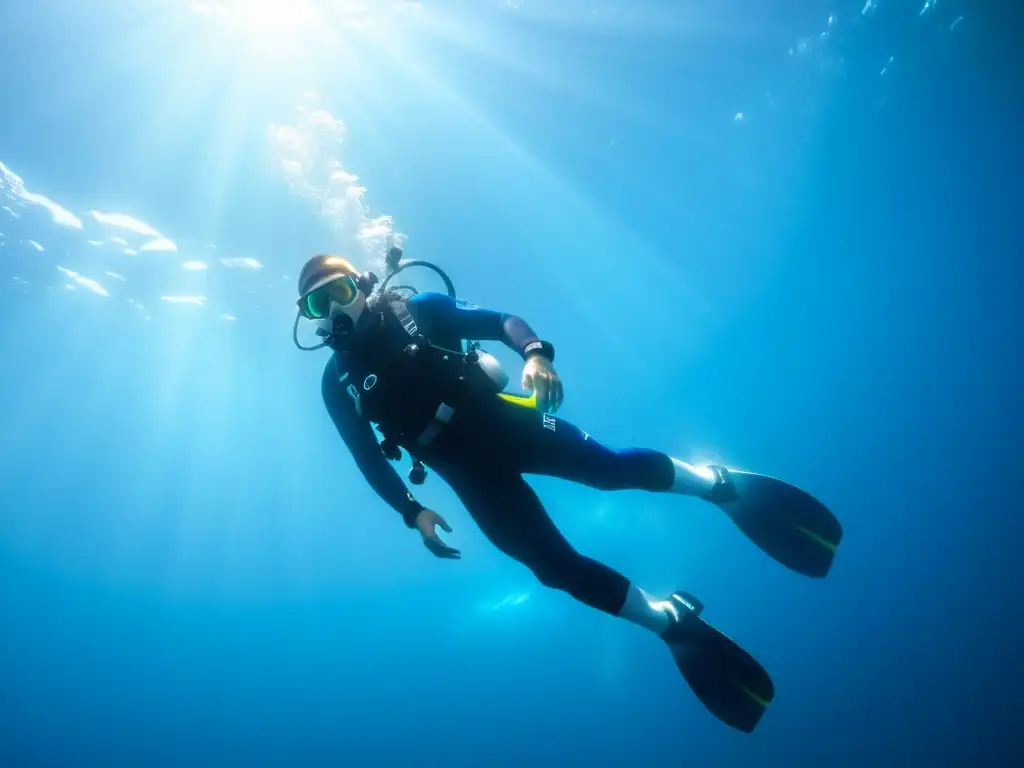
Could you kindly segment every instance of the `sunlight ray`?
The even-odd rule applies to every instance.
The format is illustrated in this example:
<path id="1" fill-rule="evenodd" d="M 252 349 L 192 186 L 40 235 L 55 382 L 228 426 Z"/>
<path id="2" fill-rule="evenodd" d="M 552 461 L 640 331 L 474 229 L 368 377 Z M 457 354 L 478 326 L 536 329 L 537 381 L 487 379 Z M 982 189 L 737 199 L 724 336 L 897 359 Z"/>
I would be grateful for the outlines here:
<path id="1" fill-rule="evenodd" d="M 580 270 L 575 262 L 564 268 L 562 260 L 550 260 L 548 243 L 554 234 L 539 232 L 533 225 L 520 235 L 535 244 L 531 252 L 536 254 L 535 269 L 549 283 L 554 283 L 574 300 L 574 309 L 591 324 L 621 349 L 627 349 L 630 340 L 613 319 L 590 299 L 595 295 L 605 295 L 614 289 L 609 281 L 613 273 L 617 282 L 628 285 L 623 290 L 641 292 L 654 275 L 681 282 L 679 267 L 666 255 L 657 253 L 637 234 L 624 228 L 580 190 L 574 187 L 530 153 L 477 107 L 460 95 L 431 69 L 425 60 L 410 60 L 406 53 L 391 52 L 403 58 L 407 74 L 422 84 L 448 110 L 454 109 L 486 137 L 487 144 L 495 149 L 495 158 L 504 155 L 506 168 L 516 168 L 520 183 L 536 191 L 528 205 L 528 214 L 550 218 L 544 227 L 562 230 L 572 227 L 581 233 L 577 239 L 590 242 L 613 241 L 630 243 L 630 260 L 639 268 L 626 273 L 608 267 L 607 261 L 612 255 L 599 252 L 594 253 L 594 269 Z"/>
<path id="2" fill-rule="evenodd" d="M 505 68 L 509 73 L 528 78 L 545 87 L 583 101 L 613 115 L 662 134 L 677 137 L 689 146 L 699 145 L 703 150 L 713 152 L 728 163 L 728 149 L 719 133 L 701 127 L 696 119 L 687 119 L 677 114 L 670 120 L 666 119 L 666 107 L 662 103 L 636 99 L 631 94 L 613 90 L 608 83 L 589 73 L 585 64 L 573 63 L 573 56 L 563 53 L 565 46 L 555 45 L 534 49 L 525 57 L 505 42 L 505 30 L 500 26 L 471 25 L 437 13 L 430 16 L 428 29 L 431 34 L 449 45 L 485 58 Z M 723 24 L 699 23 L 689 16 L 686 21 L 676 20 L 669 25 L 663 17 L 650 20 L 650 25 L 610 26 L 607 39 L 616 41 L 641 40 L 654 29 L 660 35 L 669 35 L 672 28 L 678 41 L 677 56 L 685 56 L 687 39 L 701 42 L 685 60 L 685 69 L 679 74 L 679 92 L 673 95 L 673 102 L 682 101 L 687 87 L 685 76 L 688 72 L 696 83 L 707 79 L 705 50 L 709 29 L 720 30 L 728 26 Z M 570 25 L 575 36 L 585 34 L 588 28 L 585 15 L 582 24 Z M 537 14 L 537 23 L 550 24 L 549 13 Z M 573 128 L 579 134 L 594 130 L 594 126 L 580 125 Z M 594 34 L 590 39 L 594 45 L 601 45 L 606 37 Z M 684 67 L 683 62 L 675 61 L 673 67 Z"/>

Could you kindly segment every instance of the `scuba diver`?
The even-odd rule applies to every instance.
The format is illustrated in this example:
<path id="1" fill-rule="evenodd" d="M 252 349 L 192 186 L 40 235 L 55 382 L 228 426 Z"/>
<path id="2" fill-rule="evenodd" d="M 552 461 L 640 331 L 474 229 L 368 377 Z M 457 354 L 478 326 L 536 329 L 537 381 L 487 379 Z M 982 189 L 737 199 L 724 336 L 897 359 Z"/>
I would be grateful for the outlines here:
<path id="1" fill-rule="evenodd" d="M 683 590 L 658 600 L 613 569 L 576 551 L 562 536 L 523 474 L 550 475 L 601 490 L 635 489 L 700 498 L 722 510 L 761 550 L 792 570 L 811 577 L 825 577 L 842 536 L 840 523 L 824 505 L 802 490 L 774 478 L 718 466 L 697 467 L 653 449 L 611 449 L 577 427 L 553 415 L 563 400 L 562 384 L 553 366 L 556 351 L 519 316 L 478 307 L 457 298 L 450 278 L 437 266 L 425 261 L 402 261 L 402 250 L 393 246 L 387 254 L 387 276 L 381 284 L 373 273 L 360 273 L 344 258 L 322 254 L 309 259 L 301 270 L 293 341 L 302 350 L 329 348 L 333 353 L 322 375 L 322 395 L 329 415 L 369 484 L 438 558 L 459 559 L 462 555 L 437 534 L 453 530 L 441 515 L 417 502 L 391 463 L 407 451 L 413 462 L 409 482 L 423 484 L 427 466 L 449 484 L 484 534 L 498 549 L 528 567 L 544 586 L 564 591 L 586 605 L 641 626 L 663 638 L 685 680 L 709 712 L 739 731 L 751 733 L 774 696 L 774 686 L 767 672 L 749 653 L 702 618 L 703 603 Z M 496 359 L 480 347 L 480 341 L 499 341 L 523 357 L 522 395 L 504 392 L 509 381 Z M 442 277 L 448 294 L 419 292 L 407 285 L 388 287 L 392 278 L 411 265 L 431 268 Z M 301 317 L 315 322 L 321 343 L 310 348 L 300 345 L 297 332 Z"/>

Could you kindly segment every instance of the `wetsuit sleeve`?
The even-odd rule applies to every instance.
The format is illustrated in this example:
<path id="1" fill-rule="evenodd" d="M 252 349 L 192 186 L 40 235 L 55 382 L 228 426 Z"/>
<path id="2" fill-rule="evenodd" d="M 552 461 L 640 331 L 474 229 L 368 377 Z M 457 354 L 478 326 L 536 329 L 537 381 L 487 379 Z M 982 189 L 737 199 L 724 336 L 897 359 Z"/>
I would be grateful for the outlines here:
<path id="1" fill-rule="evenodd" d="M 457 337 L 464 340 L 499 341 L 515 351 L 524 359 L 532 354 L 541 354 L 553 360 L 553 349 L 549 343 L 543 342 L 526 321 L 515 315 L 484 308 L 437 293 L 422 293 L 412 298 L 408 304 L 409 310 L 420 327 L 427 336 L 446 337 Z"/>
<path id="2" fill-rule="evenodd" d="M 383 454 L 370 423 L 358 413 L 354 402 L 336 377 L 333 360 L 325 371 L 322 383 L 322 392 L 325 405 L 338 431 L 352 455 L 360 471 L 378 496 L 401 515 L 409 528 L 415 527 L 415 518 L 424 507 L 416 501 L 397 472 Z"/>

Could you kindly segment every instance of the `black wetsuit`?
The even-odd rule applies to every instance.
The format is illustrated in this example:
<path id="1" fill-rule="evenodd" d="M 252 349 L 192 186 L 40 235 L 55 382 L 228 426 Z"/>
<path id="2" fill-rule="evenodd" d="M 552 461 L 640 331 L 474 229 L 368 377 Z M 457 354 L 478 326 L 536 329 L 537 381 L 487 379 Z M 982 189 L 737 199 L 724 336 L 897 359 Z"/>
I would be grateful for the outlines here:
<path id="1" fill-rule="evenodd" d="M 404 320 L 391 311 L 363 315 L 356 329 L 356 339 L 350 349 L 336 351 L 325 370 L 321 388 L 328 411 L 366 479 L 382 499 L 400 513 L 410 528 L 423 506 L 417 503 L 390 462 L 385 458 L 369 420 L 380 423 L 386 434 L 433 470 L 451 486 L 488 539 L 501 550 L 530 568 L 543 585 L 566 591 L 580 601 L 615 615 L 621 608 L 630 582 L 618 572 L 577 552 L 559 532 L 523 474 L 556 476 L 602 490 L 637 489 L 666 492 L 673 484 L 672 460 L 662 453 L 644 449 L 612 450 L 565 420 L 499 399 L 477 367 L 466 364 L 462 355 L 424 352 L 424 341 L 449 350 L 461 350 L 461 340 L 499 340 L 523 356 L 542 352 L 535 332 L 519 317 L 475 307 L 440 294 L 420 294 L 404 305 Z M 418 441 L 442 401 L 453 406 L 451 418 L 426 446 Z M 402 413 L 401 419 L 388 419 L 392 413 Z"/>

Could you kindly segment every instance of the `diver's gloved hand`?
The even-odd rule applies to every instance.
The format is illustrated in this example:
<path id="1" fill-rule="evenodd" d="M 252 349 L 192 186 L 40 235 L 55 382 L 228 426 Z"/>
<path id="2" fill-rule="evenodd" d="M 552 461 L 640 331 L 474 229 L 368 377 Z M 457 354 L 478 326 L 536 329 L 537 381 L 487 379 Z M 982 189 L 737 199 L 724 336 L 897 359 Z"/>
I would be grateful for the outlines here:
<path id="1" fill-rule="evenodd" d="M 422 537 L 424 545 L 436 556 L 443 559 L 461 559 L 460 551 L 449 546 L 440 539 L 435 530 L 437 526 L 447 533 L 451 533 L 452 529 L 444 519 L 437 513 L 425 508 L 418 513 L 415 522 L 416 527 Z"/>
<path id="2" fill-rule="evenodd" d="M 540 355 L 531 355 L 527 361 L 523 370 L 521 386 L 524 390 L 534 391 L 536 395 L 537 409 L 544 413 L 557 411 L 561 404 L 564 396 L 562 383 L 551 362 L 546 358 Z"/>

